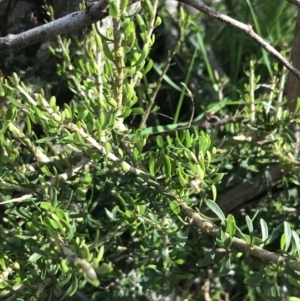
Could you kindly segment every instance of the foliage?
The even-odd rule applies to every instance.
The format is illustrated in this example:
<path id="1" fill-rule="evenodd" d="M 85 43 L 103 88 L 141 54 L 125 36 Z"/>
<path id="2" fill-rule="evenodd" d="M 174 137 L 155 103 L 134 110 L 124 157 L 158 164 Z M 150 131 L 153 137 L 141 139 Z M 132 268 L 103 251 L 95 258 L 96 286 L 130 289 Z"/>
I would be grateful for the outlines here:
<path id="1" fill-rule="evenodd" d="M 234 300 L 271 300 L 284 295 L 287 300 L 298 300 L 300 279 L 297 262 L 300 251 L 298 217 L 299 156 L 294 144 L 296 140 L 289 127 L 292 122 L 298 122 L 296 112 L 288 112 L 283 94 L 285 71 L 256 46 L 250 49 L 241 42 L 237 57 L 230 41 L 222 48 L 215 46 L 224 40 L 213 40 L 207 20 L 188 15 L 181 6 L 171 18 L 165 9 L 158 10 L 159 2 L 141 1 L 141 10 L 132 15 L 127 9 L 127 1 L 111 1 L 109 12 L 114 23 L 105 36 L 99 30 L 99 23 L 82 35 L 71 39 L 58 37 L 58 47 L 49 50 L 62 61 L 57 69 L 62 81 L 66 82 L 73 95 L 71 102 L 59 102 L 48 90 L 34 91 L 15 74 L 1 78 L 0 90 L 1 112 L 0 142 L 1 148 L 0 182 L 1 194 L 0 295 L 2 300 L 74 300 L 78 298 L 92 300 L 150 300 L 154 296 L 179 295 L 181 299 L 206 300 L 205 293 L 214 301 L 228 294 Z M 218 205 L 218 194 L 238 186 L 246 179 L 252 180 L 258 174 L 262 174 L 269 184 L 266 200 L 244 216 L 223 211 Z M 165 24 L 176 26 L 177 32 L 166 54 L 156 61 L 154 49 L 164 40 L 155 41 L 155 33 Z M 281 40 L 280 23 L 287 19 L 282 3 L 276 26 L 278 33 L 267 26 L 261 32 L 277 44 Z M 251 8 L 246 16 L 245 7 L 241 8 L 243 20 L 270 15 L 265 6 L 258 9 L 251 1 L 246 1 Z M 271 166 L 283 171 L 277 187 L 272 187 Z M 280 261 L 274 262 L 255 250 L 265 250 L 282 255 Z M 236 1 L 223 1 L 218 8 L 232 7 Z M 172 116 L 173 120 L 168 126 L 160 114 Z M 218 118 L 216 124 L 202 122 L 206 118 Z M 228 51 L 230 60 L 222 62 L 222 53 Z M 173 66 L 173 61 L 179 63 L 183 61 L 181 72 Z M 292 29 L 287 29 L 286 40 L 291 36 Z M 187 211 L 192 209 L 195 218 L 190 218 Z"/>

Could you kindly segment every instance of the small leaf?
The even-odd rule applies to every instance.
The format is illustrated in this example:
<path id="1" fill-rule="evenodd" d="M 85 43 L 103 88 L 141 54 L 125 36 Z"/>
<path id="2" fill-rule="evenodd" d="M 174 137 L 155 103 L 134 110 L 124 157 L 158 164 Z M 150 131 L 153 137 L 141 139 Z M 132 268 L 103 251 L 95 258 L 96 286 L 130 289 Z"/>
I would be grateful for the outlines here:
<path id="1" fill-rule="evenodd" d="M 115 221 L 119 220 L 114 216 L 116 215 L 111 212 L 106 208 L 104 208 L 106 213 L 106 214 L 110 220 Z"/>
<path id="2" fill-rule="evenodd" d="M 255 274 L 255 275 L 244 280 L 244 282 L 246 285 L 255 286 L 260 285 L 260 284 L 265 278 L 265 271 L 263 270 L 259 272 Z"/>
<path id="3" fill-rule="evenodd" d="M 144 109 L 140 107 L 135 107 L 137 108 L 132 108 L 132 114 L 139 115 L 139 114 L 143 114 L 144 113 Z"/>
<path id="4" fill-rule="evenodd" d="M 229 236 L 232 237 L 235 235 L 236 229 L 236 224 L 235 219 L 233 215 L 229 214 L 226 219 L 226 232 L 228 232 Z"/>
<path id="5" fill-rule="evenodd" d="M 260 219 L 261 230 L 262 234 L 262 240 L 265 242 L 268 238 L 269 234 L 268 233 L 268 227 L 266 223 L 263 219 Z"/>
<path id="6" fill-rule="evenodd" d="M 233 239 L 231 237 L 227 237 L 224 241 L 223 245 L 224 243 L 224 248 L 228 250 L 231 246 L 232 244 Z"/>
<path id="7" fill-rule="evenodd" d="M 155 163 L 155 159 L 152 155 L 149 160 L 149 170 L 151 175 L 154 176 L 155 174 L 155 168 L 154 170 Z"/>
<path id="8" fill-rule="evenodd" d="M 109 10 L 109 14 L 112 18 L 117 19 L 118 19 L 120 14 L 120 10 L 117 3 L 115 2 L 117 1 L 114 1 L 110 2 Z"/>
<path id="9" fill-rule="evenodd" d="M 113 267 L 110 261 L 108 264 L 106 263 L 101 264 L 96 270 L 97 274 L 102 275 L 111 274 L 113 271 Z"/>
<path id="10" fill-rule="evenodd" d="M 247 226 L 250 234 L 250 236 L 253 232 L 253 224 L 251 219 L 247 214 L 246 219 Z"/>
<path id="11" fill-rule="evenodd" d="M 42 255 L 37 253 L 35 253 L 31 255 L 28 260 L 30 262 L 35 262 L 42 257 Z"/>
<path id="12" fill-rule="evenodd" d="M 54 220 L 47 216 L 43 218 L 45 219 L 44 220 L 49 229 L 50 226 L 53 229 L 58 230 L 60 228 L 58 224 Z"/>
<path id="13" fill-rule="evenodd" d="M 41 208 L 48 211 L 53 212 L 54 210 L 51 204 L 46 202 L 41 202 L 41 205 L 40 203 Z"/>
<path id="14" fill-rule="evenodd" d="M 285 242 L 285 251 L 286 253 L 288 249 L 289 249 L 291 241 L 292 235 L 292 233 L 289 223 L 288 224 L 285 220 L 284 222 L 284 226 Z"/>
<path id="15" fill-rule="evenodd" d="M 215 238 L 213 241 L 213 245 L 211 251 L 208 253 L 207 254 L 204 258 L 199 260 L 196 265 L 199 267 L 204 267 L 208 265 L 214 260 L 216 252 L 216 247 Z"/>
<path id="16" fill-rule="evenodd" d="M 166 176 L 169 178 L 171 177 L 171 170 L 172 172 L 171 166 L 171 162 L 169 157 L 165 155 L 164 156 L 164 164 Z"/>
<path id="17" fill-rule="evenodd" d="M 217 190 L 215 185 L 212 185 L 211 188 L 213 196 L 213 200 L 215 203 L 217 195 Z"/>
<path id="18" fill-rule="evenodd" d="M 180 209 L 179 205 L 176 201 L 172 201 L 168 204 L 170 204 L 170 207 L 172 211 L 175 215 L 179 215 L 180 213 Z"/>
<path id="19" fill-rule="evenodd" d="M 154 60 L 150 59 L 147 65 L 143 71 L 143 75 L 144 75 L 150 71 L 152 69 L 153 65 L 153 61 Z"/>
<path id="20" fill-rule="evenodd" d="M 231 263 L 230 259 L 228 255 L 225 256 L 227 257 L 225 257 L 223 262 L 220 268 L 219 274 L 222 276 L 223 276 L 227 275 L 230 271 L 231 267 Z"/>
<path id="21" fill-rule="evenodd" d="M 210 200 L 206 200 L 205 202 L 208 207 L 217 215 L 222 222 L 225 222 L 225 216 L 224 214 L 218 205 L 214 202 Z"/>
<path id="22" fill-rule="evenodd" d="M 17 108 L 11 105 L 10 105 L 7 110 L 5 117 L 6 121 L 13 121 L 15 118 L 17 114 Z"/>
<path id="23" fill-rule="evenodd" d="M 71 296 L 75 294 L 78 289 L 78 280 L 76 274 L 73 274 L 72 277 L 72 281 L 70 286 L 66 292 L 64 296 L 64 297 L 67 296 Z"/>
<path id="24" fill-rule="evenodd" d="M 104 253 L 104 245 L 102 245 L 99 250 L 98 254 L 93 263 L 94 263 L 96 268 L 99 266 L 99 262 L 102 260 Z"/>
<path id="25" fill-rule="evenodd" d="M 300 240 L 298 235 L 296 231 L 293 230 L 292 233 L 293 239 L 295 243 L 295 245 L 297 249 L 298 257 L 300 254 Z"/>
<path id="26" fill-rule="evenodd" d="M 294 286 L 298 288 L 300 288 L 300 281 L 293 278 L 294 277 L 288 276 L 288 281 Z"/>
<path id="27" fill-rule="evenodd" d="M 292 296 L 293 297 L 288 297 L 288 301 L 300 301 L 300 298 Z"/>
<path id="28" fill-rule="evenodd" d="M 274 282 L 271 288 L 271 295 L 272 297 L 276 297 L 276 298 L 280 297 L 280 293 L 279 288 L 276 282 Z"/>
<path id="29" fill-rule="evenodd" d="M 163 139 L 159 134 L 156 138 L 156 142 L 158 147 L 161 148 L 165 147 L 164 146 L 164 142 Z"/>

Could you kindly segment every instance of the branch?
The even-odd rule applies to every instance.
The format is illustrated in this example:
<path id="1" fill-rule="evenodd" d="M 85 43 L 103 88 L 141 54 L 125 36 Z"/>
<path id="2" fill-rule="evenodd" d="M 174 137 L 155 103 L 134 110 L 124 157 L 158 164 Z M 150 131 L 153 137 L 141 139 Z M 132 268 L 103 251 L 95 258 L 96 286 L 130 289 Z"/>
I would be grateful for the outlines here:
<path id="1" fill-rule="evenodd" d="M 269 185 L 268 181 L 265 176 L 257 175 L 251 181 L 245 180 L 239 185 L 225 192 L 218 195 L 217 202 L 218 205 L 225 214 L 227 214 L 240 207 L 246 203 L 248 203 L 257 198 L 262 192 L 261 187 L 266 187 Z M 271 185 L 274 186 L 278 185 L 282 180 L 283 172 L 278 164 L 270 167 L 268 171 L 270 174 L 272 180 Z"/>
<path id="2" fill-rule="evenodd" d="M 0 51 L 17 50 L 55 37 L 59 35 L 72 33 L 74 34 L 79 32 L 85 28 L 107 16 L 107 9 L 109 5 L 105 0 L 101 0 L 92 4 L 85 10 L 78 11 L 56 20 L 16 35 L 9 34 L 9 35 L 0 39 Z M 211 17 L 219 20 L 244 32 L 253 40 L 271 54 L 289 70 L 300 80 L 300 71 L 291 64 L 274 48 L 257 34 L 254 31 L 251 25 L 248 25 L 238 21 L 224 14 L 218 12 L 198 0 L 180 0 L 178 1 L 189 5 Z M 300 0 L 286 0 L 299 6 Z M 137 2 L 137 0 L 131 0 L 130 4 Z"/>
<path id="3" fill-rule="evenodd" d="M 286 260 L 291 268 L 297 271 L 300 271 L 300 263 L 295 260 L 291 260 L 287 261 L 287 257 L 278 254 L 273 252 L 268 251 L 257 246 L 252 244 L 250 244 L 243 240 L 233 236 L 232 241 L 232 247 L 242 251 L 244 254 L 248 253 L 263 260 L 263 261 L 278 264 L 283 264 Z M 201 230 L 201 232 L 217 238 L 219 237 L 220 233 L 220 229 L 216 225 L 209 221 L 203 218 L 191 208 L 184 203 L 180 203 L 180 207 L 182 212 L 186 217 L 190 218 L 190 224 L 194 225 L 197 229 Z M 225 233 L 226 237 L 230 237 L 228 233 Z"/>
<path id="4" fill-rule="evenodd" d="M 33 197 L 33 194 L 29 193 L 30 194 L 26 194 L 20 197 L 4 201 L 2 201 L 1 200 L 0 205 L 2 205 L 10 203 L 19 203 L 27 200 Z"/>
<path id="5" fill-rule="evenodd" d="M 79 127 L 75 124 L 71 122 L 65 122 L 64 124 L 66 127 L 74 132 L 76 132 L 86 141 L 96 149 L 104 156 L 110 161 L 119 164 L 120 168 L 124 171 L 128 171 L 135 175 L 139 176 L 141 174 L 150 176 L 146 171 L 136 168 L 125 161 L 123 161 L 119 158 L 112 152 L 107 152 L 104 146 L 100 144 L 90 135 L 86 131 Z M 62 122 L 60 115 L 53 110 L 50 106 L 48 102 L 43 98 L 41 100 L 44 108 L 51 116 L 55 122 L 61 124 Z M 28 95 L 27 99 L 34 105 L 37 105 L 35 101 L 27 94 Z M 21 88 L 19 85 L 18 87 L 20 90 Z M 26 93 L 23 89 L 24 93 Z"/>
<path id="6" fill-rule="evenodd" d="M 179 0 L 179 2 L 185 3 L 202 12 L 210 17 L 217 19 L 244 32 L 253 40 L 268 52 L 272 55 L 282 64 L 296 76 L 299 81 L 300 79 L 300 71 L 296 68 L 273 47 L 257 34 L 253 31 L 252 25 L 248 25 L 238 21 L 224 14 L 218 12 L 214 10 L 200 1 L 198 0 Z M 300 2 L 300 0 L 296 1 L 291 0 L 294 4 Z"/>
<path id="7" fill-rule="evenodd" d="M 292 4 L 294 4 L 299 7 L 300 7 L 300 0 L 285 0 L 288 2 Z"/>
<path id="8" fill-rule="evenodd" d="M 57 20 L 48 23 L 40 26 L 18 34 L 10 34 L 5 37 L 0 38 L 0 51 L 15 51 L 28 46 L 47 40 L 51 39 L 59 35 L 80 33 L 83 29 L 98 21 L 103 19 L 108 15 L 107 12 L 108 4 L 105 0 L 101 0 L 94 3 L 85 10 L 81 10 L 70 14 Z"/>

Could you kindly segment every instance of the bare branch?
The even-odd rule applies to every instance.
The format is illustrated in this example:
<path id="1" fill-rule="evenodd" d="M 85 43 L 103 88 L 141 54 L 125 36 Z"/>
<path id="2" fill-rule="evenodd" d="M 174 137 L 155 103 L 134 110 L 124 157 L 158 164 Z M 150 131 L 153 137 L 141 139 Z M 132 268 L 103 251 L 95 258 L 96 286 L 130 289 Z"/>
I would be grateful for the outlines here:
<path id="1" fill-rule="evenodd" d="M 257 34 L 253 31 L 252 25 L 248 25 L 238 21 L 224 14 L 218 12 L 214 10 L 200 1 L 198 0 L 178 0 L 181 2 L 187 4 L 211 17 L 219 20 L 240 30 L 244 32 L 253 40 L 272 55 L 289 70 L 296 76 L 299 81 L 300 79 L 300 71 L 296 68 L 273 47 Z M 295 0 L 290 0 L 294 2 L 300 2 Z"/>
<path id="2" fill-rule="evenodd" d="M 2 205 L 10 203 L 19 203 L 27 200 L 31 198 L 32 196 L 33 198 L 33 194 L 26 194 L 20 197 L 4 201 L 0 202 L 0 205 Z"/>
<path id="3" fill-rule="evenodd" d="M 78 33 L 85 28 L 107 16 L 107 11 L 108 4 L 105 0 L 101 0 L 94 3 L 85 10 L 77 11 L 59 19 L 40 26 L 21 33 L 16 35 L 10 34 L 5 37 L 0 38 L 0 51 L 15 51 L 28 46 L 53 38 L 59 35 L 67 34 L 72 33 Z"/>

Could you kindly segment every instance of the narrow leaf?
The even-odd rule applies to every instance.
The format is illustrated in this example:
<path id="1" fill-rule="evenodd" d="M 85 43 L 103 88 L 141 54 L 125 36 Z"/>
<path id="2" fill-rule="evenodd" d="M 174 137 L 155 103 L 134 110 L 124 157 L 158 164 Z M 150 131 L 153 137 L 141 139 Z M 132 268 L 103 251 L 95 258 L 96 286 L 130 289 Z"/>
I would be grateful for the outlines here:
<path id="1" fill-rule="evenodd" d="M 225 222 L 225 216 L 224 214 L 218 205 L 214 202 L 210 200 L 207 200 L 205 201 L 207 206 L 217 215 L 222 222 Z"/>

